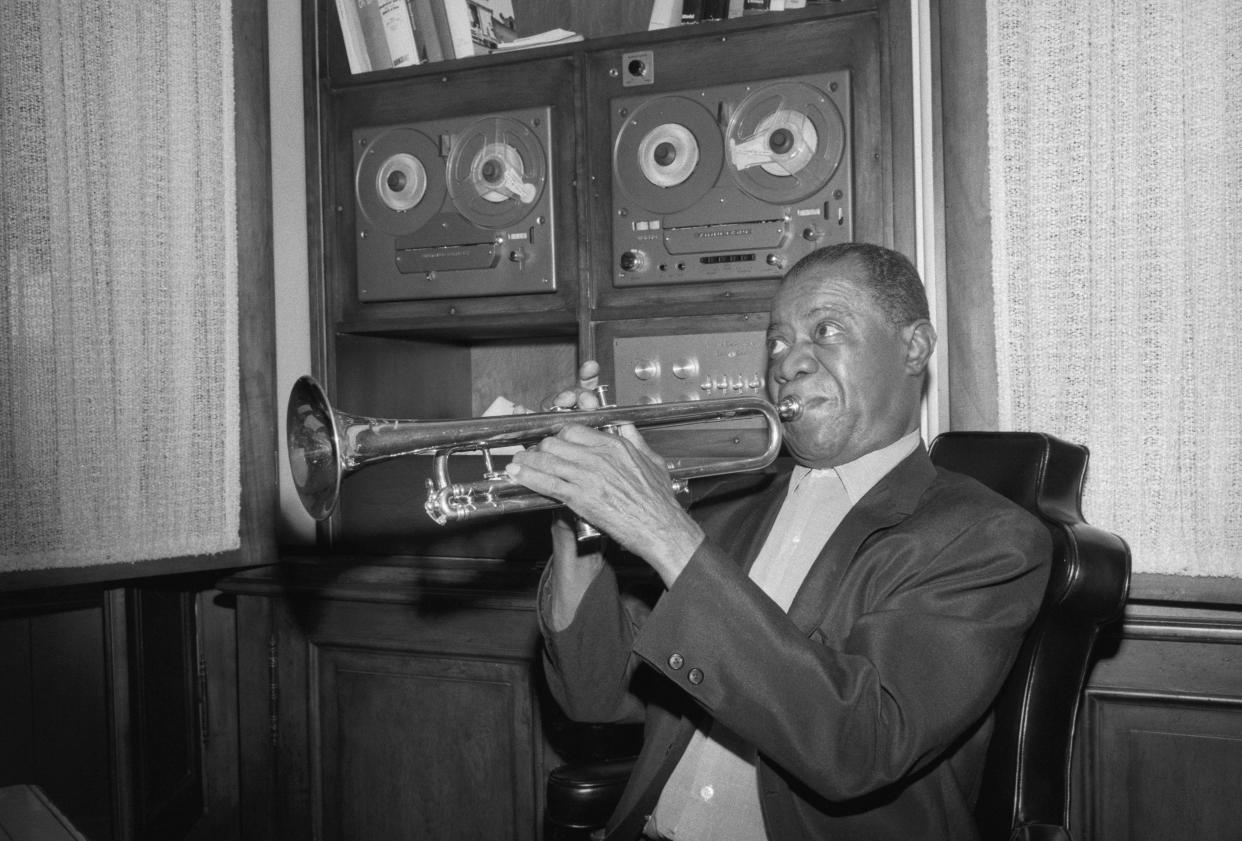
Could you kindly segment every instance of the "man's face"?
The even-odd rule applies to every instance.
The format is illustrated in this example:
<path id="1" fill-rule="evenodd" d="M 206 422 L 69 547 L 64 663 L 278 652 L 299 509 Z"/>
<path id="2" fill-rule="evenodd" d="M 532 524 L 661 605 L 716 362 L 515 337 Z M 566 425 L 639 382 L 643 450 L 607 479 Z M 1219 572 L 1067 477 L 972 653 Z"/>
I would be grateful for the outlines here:
<path id="1" fill-rule="evenodd" d="M 863 270 L 851 259 L 839 261 L 817 276 L 799 275 L 785 279 L 773 302 L 768 338 L 768 394 L 774 402 L 793 394 L 803 402 L 802 417 L 784 426 L 785 441 L 798 462 L 816 468 L 836 467 L 893 442 L 916 427 L 923 368 L 931 347 L 918 345 L 935 339 L 928 323 L 902 328 L 891 326 L 860 279 Z"/>

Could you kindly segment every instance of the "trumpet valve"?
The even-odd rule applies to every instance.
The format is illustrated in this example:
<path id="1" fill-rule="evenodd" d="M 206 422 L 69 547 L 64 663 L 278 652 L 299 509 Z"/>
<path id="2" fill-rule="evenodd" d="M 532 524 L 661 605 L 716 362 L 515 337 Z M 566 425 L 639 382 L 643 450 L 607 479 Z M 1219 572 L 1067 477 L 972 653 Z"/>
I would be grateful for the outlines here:
<path id="1" fill-rule="evenodd" d="M 488 480 L 499 480 L 505 478 L 506 474 L 502 471 L 497 471 L 494 466 L 491 453 L 489 449 L 484 448 L 480 450 L 484 463 L 484 478 Z"/>
<path id="2" fill-rule="evenodd" d="M 446 525 L 449 519 L 442 498 L 442 492 L 431 479 L 427 478 L 425 482 L 427 496 L 424 505 L 425 512 L 430 519 L 438 525 Z"/>

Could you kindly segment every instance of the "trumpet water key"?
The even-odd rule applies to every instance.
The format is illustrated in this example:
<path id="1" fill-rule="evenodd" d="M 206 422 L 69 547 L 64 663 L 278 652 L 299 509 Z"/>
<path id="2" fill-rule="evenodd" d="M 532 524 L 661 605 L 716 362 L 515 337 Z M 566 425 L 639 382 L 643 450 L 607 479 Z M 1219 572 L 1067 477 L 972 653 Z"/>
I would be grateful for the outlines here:
<path id="1" fill-rule="evenodd" d="M 781 422 L 795 420 L 803 410 L 796 398 L 785 398 L 778 407 L 756 396 L 601 409 L 596 411 L 556 412 L 437 421 L 356 416 L 334 409 L 315 379 L 304 375 L 293 385 L 287 408 L 287 442 L 291 473 L 302 505 L 313 518 L 324 519 L 336 508 L 342 479 L 371 464 L 401 456 L 432 455 L 434 477 L 428 479 L 425 512 L 437 524 L 561 506 L 560 502 L 525 489 L 492 466 L 491 448 L 530 444 L 554 435 L 571 423 L 603 428 L 629 423 L 640 429 L 761 417 L 766 423 L 767 439 L 763 452 L 751 456 L 703 461 L 671 469 L 670 478 L 678 487 L 692 479 L 763 469 L 776 459 L 781 445 Z M 456 484 L 449 476 L 449 456 L 467 452 L 482 452 L 485 472 L 478 480 Z"/>

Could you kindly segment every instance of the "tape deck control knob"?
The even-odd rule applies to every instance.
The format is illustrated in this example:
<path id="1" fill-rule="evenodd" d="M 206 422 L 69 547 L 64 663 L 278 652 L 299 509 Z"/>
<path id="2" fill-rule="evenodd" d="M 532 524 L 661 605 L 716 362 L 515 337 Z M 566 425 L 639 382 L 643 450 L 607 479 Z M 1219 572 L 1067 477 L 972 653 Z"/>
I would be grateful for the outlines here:
<path id="1" fill-rule="evenodd" d="M 646 268 L 646 257 L 643 252 L 635 250 L 631 250 L 623 253 L 620 258 L 620 266 L 622 271 L 629 272 L 641 271 Z"/>

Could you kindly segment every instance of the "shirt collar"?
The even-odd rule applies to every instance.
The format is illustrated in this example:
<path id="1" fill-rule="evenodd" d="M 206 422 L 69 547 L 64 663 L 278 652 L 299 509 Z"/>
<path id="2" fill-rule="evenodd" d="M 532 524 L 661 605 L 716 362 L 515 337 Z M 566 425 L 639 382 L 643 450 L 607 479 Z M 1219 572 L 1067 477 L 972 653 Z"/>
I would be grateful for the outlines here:
<path id="1" fill-rule="evenodd" d="M 916 429 L 888 445 L 868 453 L 846 464 L 826 469 L 812 469 L 800 465 L 794 468 L 792 487 L 796 488 L 807 479 L 813 480 L 835 474 L 839 478 L 847 494 L 851 505 L 856 503 L 882 478 L 918 447 L 921 433 Z"/>

